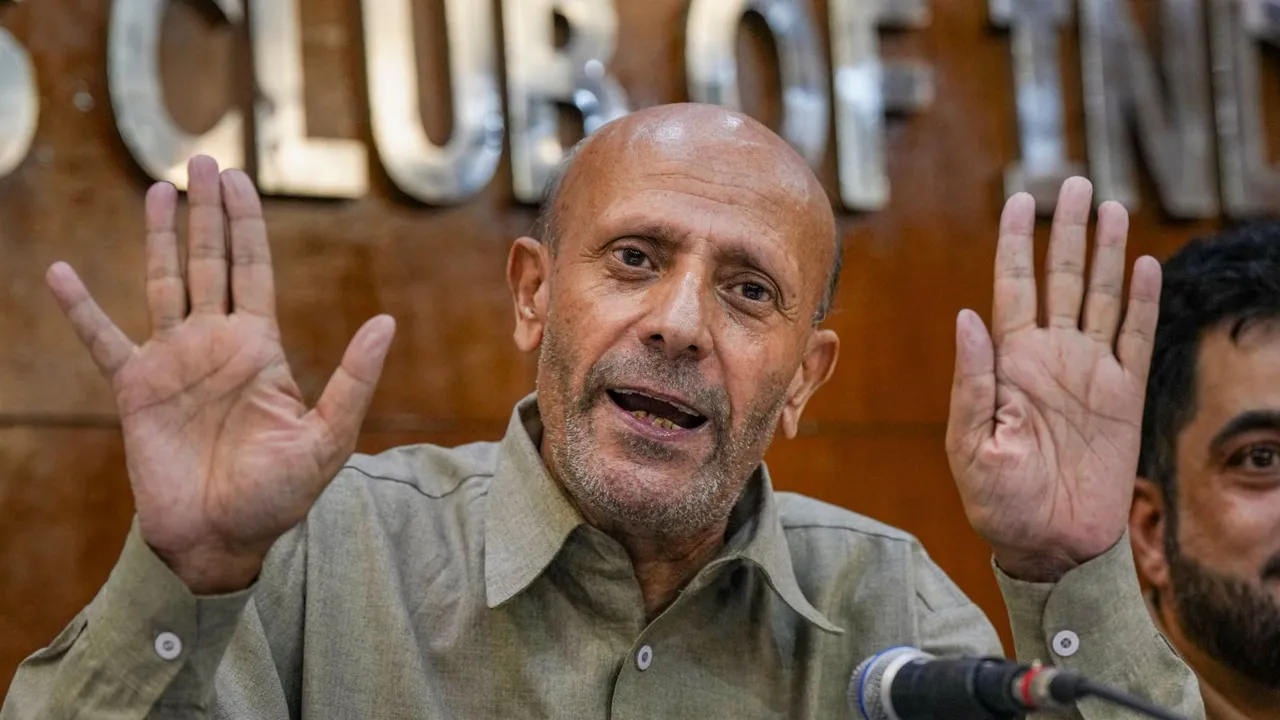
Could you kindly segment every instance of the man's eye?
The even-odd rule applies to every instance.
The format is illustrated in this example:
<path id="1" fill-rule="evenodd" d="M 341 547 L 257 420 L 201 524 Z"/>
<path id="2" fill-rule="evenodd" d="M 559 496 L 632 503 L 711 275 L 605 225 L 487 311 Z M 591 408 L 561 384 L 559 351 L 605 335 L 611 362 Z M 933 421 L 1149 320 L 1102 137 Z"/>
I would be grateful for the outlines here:
<path id="1" fill-rule="evenodd" d="M 645 253 L 634 248 L 623 248 L 616 252 L 619 259 L 626 265 L 633 267 L 645 267 L 646 265 L 653 266 Z"/>
<path id="2" fill-rule="evenodd" d="M 1280 464 L 1280 448 L 1272 444 L 1261 444 L 1244 447 L 1229 459 L 1228 465 L 1242 468 L 1247 471 L 1268 471 L 1276 469 Z"/>
<path id="3" fill-rule="evenodd" d="M 1254 469 L 1269 469 L 1275 467 L 1277 460 L 1277 452 L 1275 448 L 1267 446 L 1259 446 L 1248 449 L 1247 454 L 1246 465 Z"/>
<path id="4" fill-rule="evenodd" d="M 743 297 L 751 301 L 760 302 L 769 300 L 771 296 L 769 290 L 764 286 L 758 283 L 750 282 L 745 282 L 736 286 Z"/>

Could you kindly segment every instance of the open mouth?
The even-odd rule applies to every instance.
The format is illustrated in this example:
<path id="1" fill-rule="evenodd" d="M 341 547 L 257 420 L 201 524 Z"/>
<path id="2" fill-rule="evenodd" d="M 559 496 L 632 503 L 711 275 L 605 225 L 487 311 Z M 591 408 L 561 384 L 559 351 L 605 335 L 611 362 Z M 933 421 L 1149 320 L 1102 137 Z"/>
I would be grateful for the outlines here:
<path id="1" fill-rule="evenodd" d="M 705 423 L 707 418 L 695 410 L 673 400 L 655 397 L 638 390 L 628 389 L 613 389 L 606 392 L 615 404 L 638 419 L 667 430 L 694 429 Z"/>

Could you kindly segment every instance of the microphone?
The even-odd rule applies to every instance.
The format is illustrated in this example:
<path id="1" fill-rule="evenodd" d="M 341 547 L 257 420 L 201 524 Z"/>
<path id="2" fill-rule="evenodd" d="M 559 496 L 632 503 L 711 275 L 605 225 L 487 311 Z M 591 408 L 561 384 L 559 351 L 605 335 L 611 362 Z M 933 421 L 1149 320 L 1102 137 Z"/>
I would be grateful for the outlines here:
<path id="1" fill-rule="evenodd" d="M 852 674 L 848 694 L 851 705 L 863 720 L 1012 720 L 1034 711 L 1065 709 L 1081 698 L 1092 697 L 1162 720 L 1185 720 L 1179 716 L 1141 699 L 1050 666 L 1030 666 L 999 658 L 939 658 L 912 647 L 893 647 L 876 654 L 859 664 Z"/>
<path id="2" fill-rule="evenodd" d="M 990 720 L 994 718 L 1019 718 L 1031 711 L 1061 709 L 1072 699 L 1070 677 L 1053 667 L 1027 666 L 997 658 L 966 658 L 940 659 L 915 648 L 893 647 L 868 658 L 855 669 L 849 687 L 849 700 L 863 720 L 930 720 L 943 717 L 955 720 Z"/>

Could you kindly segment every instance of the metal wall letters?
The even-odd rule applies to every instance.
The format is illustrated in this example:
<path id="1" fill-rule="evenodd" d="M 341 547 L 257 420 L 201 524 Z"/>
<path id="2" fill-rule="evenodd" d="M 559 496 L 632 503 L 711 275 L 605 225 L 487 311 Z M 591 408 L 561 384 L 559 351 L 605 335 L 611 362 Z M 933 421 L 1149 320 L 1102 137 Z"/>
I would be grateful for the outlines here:
<path id="1" fill-rule="evenodd" d="M 1061 179 L 1086 170 L 1067 156 L 1058 40 L 1075 4 L 1079 5 L 1089 167 L 1100 197 L 1137 205 L 1138 152 L 1154 180 L 1162 207 L 1176 217 L 1209 218 L 1219 211 L 1211 123 L 1216 123 L 1221 202 L 1226 215 L 1280 214 L 1280 165 L 1271 164 L 1261 99 L 1259 41 L 1280 46 L 1280 0 L 1159 0 L 1162 55 L 1156 60 L 1131 12 L 1137 0 L 987 0 L 992 21 L 1010 29 L 1021 159 L 1006 170 L 1006 189 L 1031 191 L 1041 212 L 1051 211 Z M 885 207 L 889 199 L 884 131 L 885 113 L 920 110 L 933 102 L 933 70 L 923 62 L 879 59 L 878 30 L 924 28 L 930 23 L 928 0 L 828 0 L 835 96 L 825 86 L 819 38 L 805 0 L 690 0 L 685 44 L 690 94 L 694 100 L 739 105 L 735 42 L 742 13 L 755 10 L 764 17 L 777 41 L 785 107 L 781 133 L 815 166 L 824 154 L 832 98 L 841 201 L 849 209 L 869 211 Z M 488 2 L 444 0 L 454 100 L 453 135 L 447 143 L 432 143 L 421 124 L 410 0 L 361 0 L 373 135 L 382 163 L 397 186 L 413 197 L 436 204 L 464 202 L 491 181 L 499 164 L 504 126 L 496 63 L 495 20 Z M 563 156 L 557 105 L 580 109 L 587 134 L 629 111 L 626 94 L 607 70 L 618 30 L 613 0 L 502 0 L 515 199 L 535 203 Z M 366 149 L 360 141 L 310 138 L 306 135 L 298 0 L 251 3 L 258 185 L 264 193 L 350 198 L 368 192 Z M 160 26 L 168 0 L 112 0 L 108 44 L 108 85 L 119 130 L 127 147 L 147 174 L 184 188 L 186 159 L 199 152 L 215 156 L 223 166 L 244 166 L 246 144 L 244 116 L 233 108 L 203 135 L 188 134 L 175 124 L 162 95 L 159 61 Z M 40 107 L 29 55 L 10 34 L 0 32 L 0 176 L 12 171 L 29 151 Z M 231 25 L 243 26 L 246 0 L 208 0 Z M 557 14 L 568 22 L 569 42 L 557 49 L 553 21 Z M 1200 14 L 1208 6 L 1208 35 Z M 1204 53 L 1212 52 L 1212 79 Z"/>
<path id="2" fill-rule="evenodd" d="M 818 166 L 825 152 L 829 126 L 830 101 L 827 85 L 826 65 L 821 56 L 818 34 L 805 3 L 794 0 L 693 0 L 688 13 L 685 51 L 689 93 L 692 100 L 741 110 L 736 55 L 736 40 L 742 16 L 750 10 L 761 15 L 773 34 L 778 51 L 784 110 L 779 134 L 791 144 L 811 166 Z"/>
<path id="3" fill-rule="evenodd" d="M 1187 218 L 1213 217 L 1218 211 L 1212 150 L 1212 122 L 1204 27 L 1199 0 L 1161 0 L 1162 66 L 1170 81 L 1164 94 L 1150 54 L 1125 0 L 1080 0 L 1082 49 L 1087 133 L 1091 171 L 1099 199 L 1116 199 L 1133 210 L 1138 203 L 1134 150 L 1129 140 L 1129 117 L 1133 118 L 1139 143 L 1164 207 L 1171 215 Z"/>
<path id="4" fill-rule="evenodd" d="M 363 196 L 368 190 L 366 149 L 359 140 L 309 138 L 306 133 L 300 23 L 297 0 L 270 0 L 250 2 L 253 63 L 257 91 L 254 104 L 259 186 L 266 194 L 352 198 Z"/>
<path id="5" fill-rule="evenodd" d="M 494 21 L 491 3 L 474 0 L 446 0 L 445 10 L 453 102 L 453 137 L 443 146 L 436 146 L 425 133 L 420 112 L 411 0 L 362 0 L 370 108 L 374 141 L 386 172 L 400 189 L 423 202 L 438 204 L 462 202 L 488 184 L 494 176 L 502 152 L 503 119 L 496 65 Z"/>
<path id="6" fill-rule="evenodd" d="M 1017 111 L 1021 159 L 1011 164 L 1005 171 L 1005 188 L 1008 195 L 1024 191 L 1033 195 L 1039 214 L 1052 214 L 1062 182 L 1070 176 L 1087 174 L 1084 165 L 1068 160 L 1064 115 L 1059 47 L 1061 29 L 1071 20 L 1072 0 L 991 0 L 989 7 L 993 24 L 1010 29 L 1012 51 L 1014 90 Z"/>
<path id="7" fill-rule="evenodd" d="M 0 29 L 0 176 L 8 174 L 25 158 L 31 146 L 38 125 L 39 105 L 35 75 L 28 53 L 8 31 Z"/>
<path id="8" fill-rule="evenodd" d="M 213 128 L 200 135 L 188 134 L 175 124 L 165 104 L 160 80 L 159 51 L 161 19 L 169 0 L 115 0 L 111 10 L 108 33 L 108 86 L 119 132 L 134 158 L 150 177 L 171 182 L 180 189 L 186 189 L 186 161 L 195 154 L 209 154 L 224 167 L 243 167 L 245 143 L 242 114 L 234 109 L 228 110 Z M 226 21 L 233 24 L 241 24 L 244 14 L 242 0 L 214 0 Z"/>
<path id="9" fill-rule="evenodd" d="M 1260 98 L 1258 40 L 1280 44 L 1280 19 L 1277 12 L 1263 12 L 1278 7 L 1275 3 L 1264 4 L 1254 0 L 1223 1 L 1211 3 L 1210 12 L 1212 29 L 1221 180 L 1224 209 L 1227 214 L 1236 217 L 1280 213 L 1280 170 L 1269 163 L 1264 118 Z"/>
<path id="10" fill-rule="evenodd" d="M 584 131 L 589 135 L 605 123 L 629 113 L 627 96 L 606 69 L 615 47 L 618 21 L 611 0 L 503 0 L 513 184 L 515 199 L 527 203 L 538 203 L 553 172 L 562 160 L 565 151 L 560 140 L 557 103 L 576 105 L 584 119 Z M 555 46 L 554 15 L 559 13 L 567 22 L 570 31 L 567 45 L 558 51 Z"/>
<path id="11" fill-rule="evenodd" d="M 919 111 L 933 102 L 933 80 L 930 68 L 923 63 L 901 60 L 883 61 L 879 55 L 877 34 L 878 28 L 915 29 L 927 27 L 929 20 L 927 0 L 828 0 L 833 58 L 840 196 L 844 205 L 850 209 L 869 211 L 886 207 L 889 197 L 884 130 L 885 113 Z"/>

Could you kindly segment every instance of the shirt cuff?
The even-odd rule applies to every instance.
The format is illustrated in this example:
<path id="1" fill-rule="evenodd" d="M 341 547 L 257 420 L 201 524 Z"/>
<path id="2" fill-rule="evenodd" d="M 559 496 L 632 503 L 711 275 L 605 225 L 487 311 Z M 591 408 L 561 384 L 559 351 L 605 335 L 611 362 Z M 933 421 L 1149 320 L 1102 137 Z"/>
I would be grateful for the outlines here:
<path id="1" fill-rule="evenodd" d="M 149 704 L 164 698 L 164 705 L 205 705 L 212 694 L 214 675 L 252 593 L 252 587 L 235 593 L 213 596 L 195 596 L 143 540 L 135 518 L 121 556 L 89 614 L 87 627 L 81 641 L 87 643 L 86 654 L 95 665 L 127 686 Z"/>
<path id="2" fill-rule="evenodd" d="M 1107 552 L 1069 571 L 1056 583 L 1035 583 L 1016 580 L 995 566 L 995 573 L 1009 612 L 1017 658 L 1026 663 L 1037 661 L 1079 674 L 1106 685 L 1147 698 L 1163 706 L 1202 718 L 1202 711 L 1194 676 L 1154 625 L 1138 584 L 1128 532 Z M 1088 709 L 1092 701 L 1080 703 L 1086 717 L 1111 717 Z"/>

